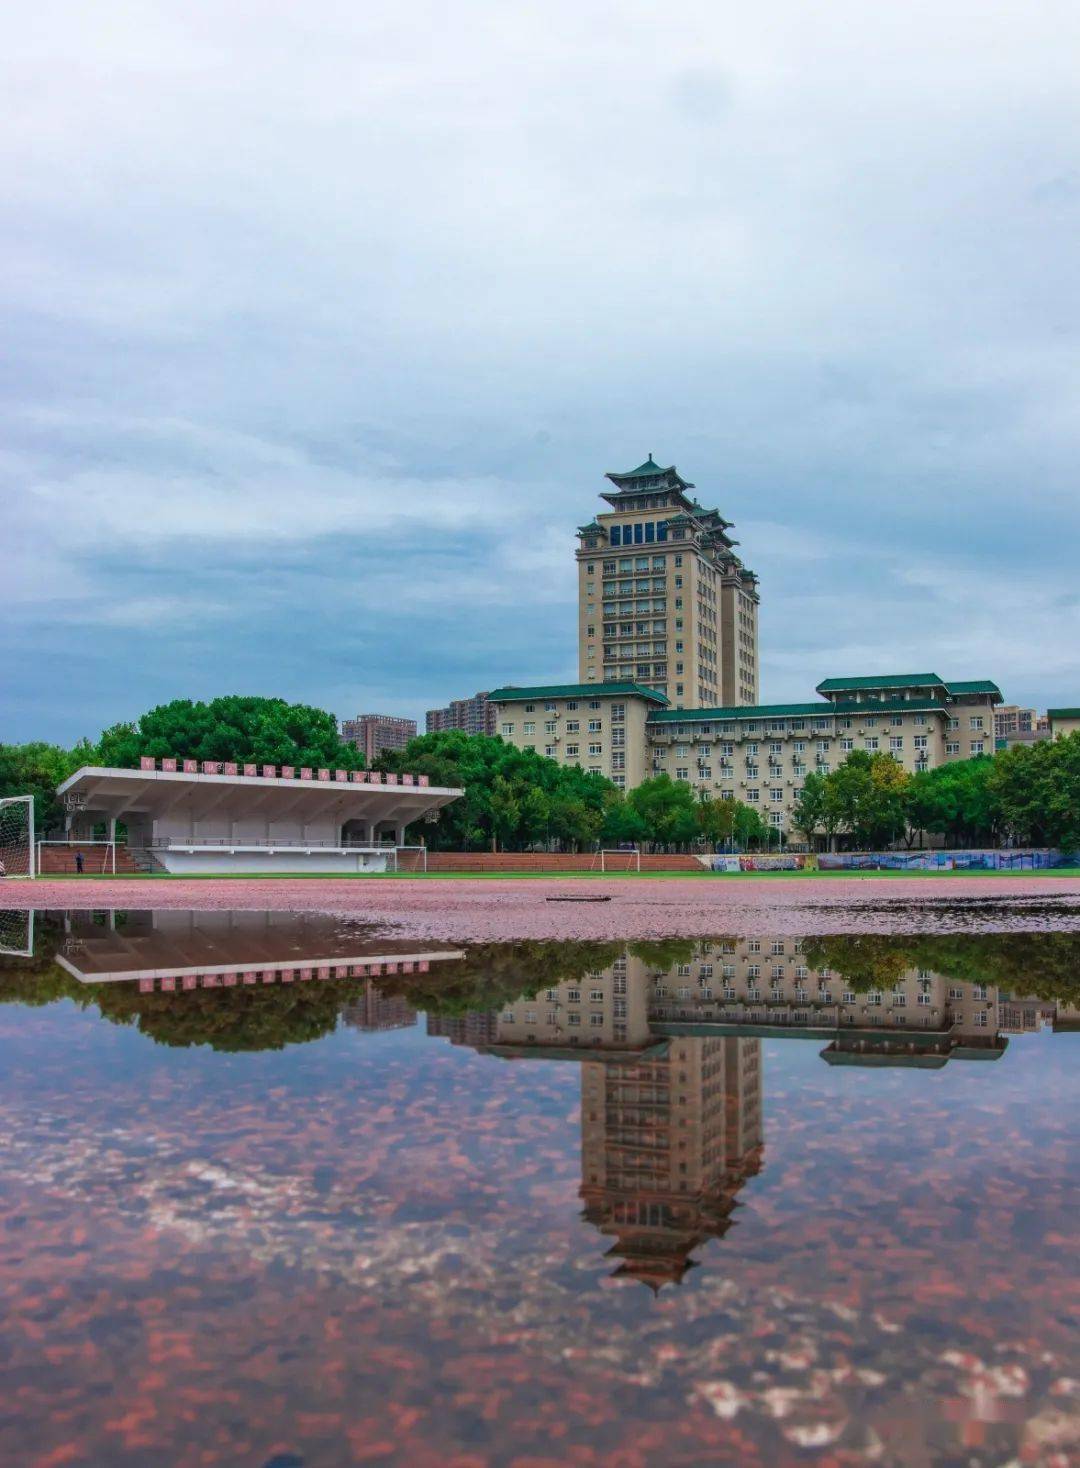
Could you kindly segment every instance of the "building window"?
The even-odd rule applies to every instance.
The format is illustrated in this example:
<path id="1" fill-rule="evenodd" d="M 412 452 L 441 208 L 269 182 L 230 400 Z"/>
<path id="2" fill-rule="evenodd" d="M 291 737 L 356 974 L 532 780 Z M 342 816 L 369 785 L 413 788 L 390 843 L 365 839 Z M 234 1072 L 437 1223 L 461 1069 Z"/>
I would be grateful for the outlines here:
<path id="1" fill-rule="evenodd" d="M 515 731 L 515 725 L 512 723 L 503 723 L 501 727 L 501 733 L 505 736 L 512 736 Z"/>
<path id="2" fill-rule="evenodd" d="M 531 721 L 525 721 L 523 725 L 523 734 L 526 736 L 530 736 L 535 734 L 535 722 Z"/>
<path id="3" fill-rule="evenodd" d="M 565 751 L 567 758 L 576 758 L 579 754 L 579 744 L 567 744 Z"/>
<path id="4" fill-rule="evenodd" d="M 590 743 L 588 746 L 588 755 L 593 758 L 598 757 L 602 754 L 602 745 L 598 743 Z"/>

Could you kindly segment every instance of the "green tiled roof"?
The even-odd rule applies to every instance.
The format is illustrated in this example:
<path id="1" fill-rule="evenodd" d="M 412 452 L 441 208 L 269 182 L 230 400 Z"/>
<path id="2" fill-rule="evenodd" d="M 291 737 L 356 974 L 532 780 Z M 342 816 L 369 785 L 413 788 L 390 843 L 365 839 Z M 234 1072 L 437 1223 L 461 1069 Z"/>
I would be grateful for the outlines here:
<path id="1" fill-rule="evenodd" d="M 971 680 L 947 683 L 946 688 L 951 695 L 985 693 L 1002 699 L 1001 691 L 992 680 Z"/>
<path id="2" fill-rule="evenodd" d="M 667 698 L 656 691 L 633 682 L 603 682 L 524 687 L 508 686 L 494 690 L 488 694 L 489 702 L 527 701 L 560 698 L 583 698 L 617 696 L 637 696 L 664 706 L 668 704 Z"/>
<path id="3" fill-rule="evenodd" d="M 1047 714 L 1051 720 L 1058 719 L 1080 719 L 1080 707 L 1072 708 L 1060 708 L 1048 709 Z"/>
<path id="4" fill-rule="evenodd" d="M 819 693 L 850 690 L 869 690 L 883 688 L 926 687 L 935 685 L 944 686 L 944 681 L 938 675 L 931 673 L 914 675 L 883 675 L 871 677 L 864 676 L 847 678 L 839 677 L 825 679 L 815 687 Z"/>
<path id="5" fill-rule="evenodd" d="M 633 481 L 658 476 L 673 475 L 675 487 L 682 492 L 694 488 L 693 484 L 680 476 L 675 466 L 658 466 L 651 454 L 644 462 L 635 468 L 628 471 L 610 471 L 604 476 L 612 481 L 621 492 L 630 493 L 634 488 Z"/>
<path id="6" fill-rule="evenodd" d="M 651 455 L 637 468 L 627 471 L 619 472 L 613 471 L 604 476 L 614 479 L 627 479 L 639 477 L 649 477 L 675 471 L 675 465 L 662 467 L 655 463 Z"/>
<path id="7" fill-rule="evenodd" d="M 881 713 L 950 712 L 949 706 L 942 700 L 929 699 L 911 700 L 896 699 L 870 703 L 851 700 L 835 702 L 820 701 L 812 703 L 732 706 L 701 709 L 666 709 L 649 715 L 649 724 L 679 722 L 713 722 L 794 717 L 828 717 L 834 715 L 876 715 Z"/>

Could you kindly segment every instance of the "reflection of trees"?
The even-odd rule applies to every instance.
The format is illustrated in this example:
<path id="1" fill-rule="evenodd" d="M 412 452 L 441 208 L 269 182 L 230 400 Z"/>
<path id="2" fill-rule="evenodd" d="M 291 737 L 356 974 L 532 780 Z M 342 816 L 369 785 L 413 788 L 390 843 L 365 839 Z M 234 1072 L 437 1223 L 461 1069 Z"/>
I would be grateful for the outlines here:
<path id="1" fill-rule="evenodd" d="M 436 1015 L 451 1016 L 479 1010 L 494 1010 L 521 997 L 532 997 L 542 989 L 610 965 L 626 951 L 622 943 L 529 941 L 511 944 L 495 943 L 471 946 L 463 961 L 434 966 L 428 973 L 385 976 L 377 981 L 381 993 L 402 995 L 414 1007 Z"/>
<path id="2" fill-rule="evenodd" d="M 83 1008 L 92 1002 L 92 997 L 81 983 L 54 961 L 51 950 L 47 955 L 36 955 L 33 959 L 5 960 L 0 966 L 0 1003 L 19 1003 L 31 1006 L 43 1006 L 65 998 L 73 1000 Z"/>
<path id="3" fill-rule="evenodd" d="M 0 1002 L 42 1006 L 67 998 L 84 1008 L 94 1005 L 112 1023 L 133 1025 L 158 1043 L 181 1047 L 203 1045 L 229 1052 L 268 1050 L 315 1040 L 334 1031 L 342 1008 L 356 998 L 356 979 L 144 993 L 133 983 L 84 985 L 53 961 L 59 929 L 46 944 L 38 941 L 33 959 L 9 959 L 0 964 Z M 890 987 L 906 970 L 926 969 L 956 981 L 989 984 L 1009 994 L 1080 1005 L 1080 935 L 1060 932 L 923 936 L 850 935 L 804 939 L 804 958 L 811 968 L 830 968 L 855 991 Z M 639 943 L 557 942 L 493 943 L 471 947 L 463 961 L 434 964 L 428 972 L 384 976 L 375 981 L 383 994 L 403 996 L 411 1005 L 435 1015 L 452 1016 L 472 1011 L 495 1011 L 516 1000 L 607 967 L 626 953 L 662 970 L 695 957 L 701 945 L 690 939 Z"/>
<path id="4" fill-rule="evenodd" d="M 333 1032 L 341 1009 L 355 996 L 357 980 L 321 980 L 288 985 L 219 987 L 186 991 L 141 993 L 135 983 L 118 983 L 99 987 L 93 995 L 104 1018 L 115 1024 L 132 1024 L 158 1043 L 176 1047 L 207 1045 L 216 1050 L 230 1052 L 280 1050 L 289 1045 L 313 1041 Z"/>
<path id="5" fill-rule="evenodd" d="M 906 969 L 923 968 L 957 981 L 992 985 L 1006 993 L 1074 1004 L 1080 1002 L 1080 933 L 1009 933 L 893 936 L 853 935 L 804 939 L 804 952 L 808 966 L 831 968 L 856 991 L 890 986 Z"/>

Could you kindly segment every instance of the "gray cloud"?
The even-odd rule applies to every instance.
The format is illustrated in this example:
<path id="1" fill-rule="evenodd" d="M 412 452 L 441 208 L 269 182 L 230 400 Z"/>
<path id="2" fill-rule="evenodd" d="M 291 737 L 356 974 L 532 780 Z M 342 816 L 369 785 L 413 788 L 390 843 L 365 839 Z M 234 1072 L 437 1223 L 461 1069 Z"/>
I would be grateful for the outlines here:
<path id="1" fill-rule="evenodd" d="M 0 269 L 6 352 L 0 368 L 6 591 L 0 643 L 10 690 L 0 737 L 72 737 L 173 693 L 276 690 L 348 712 L 369 702 L 408 712 L 502 679 L 574 673 L 573 528 L 596 508 L 603 470 L 633 464 L 650 448 L 681 467 L 735 524 L 746 558 L 762 575 L 766 696 L 803 696 L 826 672 L 931 665 L 944 675 L 995 675 L 1011 697 L 1046 704 L 1080 697 L 1076 578 L 1080 533 L 1074 237 L 1080 102 L 1073 78 L 1080 14 L 1062 0 L 1024 11 L 918 0 L 896 12 L 841 2 L 811 11 L 791 0 L 759 12 L 681 0 L 662 14 L 644 5 L 445 6 L 187 7 L 53 0 L 13 20 L 3 63 L 9 119 L 0 147 L 5 219 Z"/>

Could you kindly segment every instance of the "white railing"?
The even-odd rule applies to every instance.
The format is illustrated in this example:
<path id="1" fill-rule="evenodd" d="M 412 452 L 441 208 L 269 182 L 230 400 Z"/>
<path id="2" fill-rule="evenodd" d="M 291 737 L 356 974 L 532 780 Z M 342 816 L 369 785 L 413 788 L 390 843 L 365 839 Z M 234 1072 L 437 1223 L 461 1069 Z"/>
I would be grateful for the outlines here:
<path id="1" fill-rule="evenodd" d="M 299 837 L 284 837 L 266 838 L 242 836 L 236 837 L 194 835 L 189 837 L 179 836 L 156 836 L 146 843 L 149 849 L 160 849 L 194 847 L 251 848 L 300 848 L 314 850 L 367 850 L 390 851 L 397 849 L 393 840 L 380 840 L 364 841 L 352 839 L 338 840 L 307 839 Z"/>

